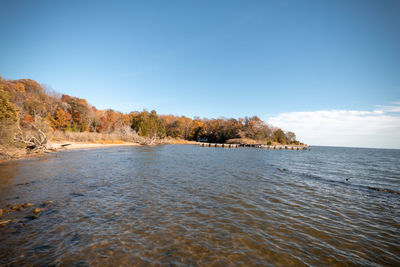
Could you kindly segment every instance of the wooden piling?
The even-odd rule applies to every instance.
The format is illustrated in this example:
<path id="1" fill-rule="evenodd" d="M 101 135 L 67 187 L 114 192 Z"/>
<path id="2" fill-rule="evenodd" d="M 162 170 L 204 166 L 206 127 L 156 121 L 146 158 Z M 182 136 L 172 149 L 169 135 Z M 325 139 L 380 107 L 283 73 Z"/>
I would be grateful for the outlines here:
<path id="1" fill-rule="evenodd" d="M 255 144 L 236 144 L 216 143 L 199 143 L 199 146 L 204 147 L 214 147 L 231 148 L 248 147 L 265 149 L 278 150 L 306 150 L 304 151 L 310 150 L 309 146 L 305 145 L 275 145 Z"/>

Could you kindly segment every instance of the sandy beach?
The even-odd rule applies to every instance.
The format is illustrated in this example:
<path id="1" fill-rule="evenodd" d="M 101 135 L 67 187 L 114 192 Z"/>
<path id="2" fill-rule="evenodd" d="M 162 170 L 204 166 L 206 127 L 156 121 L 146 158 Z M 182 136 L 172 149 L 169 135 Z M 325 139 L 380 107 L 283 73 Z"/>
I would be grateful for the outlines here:
<path id="1" fill-rule="evenodd" d="M 86 149 L 98 148 L 107 147 L 128 146 L 140 146 L 140 144 L 131 142 L 119 143 L 106 144 L 96 143 L 88 143 L 68 142 L 61 142 L 63 143 L 55 142 L 51 142 L 49 146 L 58 150 L 65 150 Z M 68 144 L 67 146 L 63 146 L 61 145 L 65 145 Z"/>
<path id="2" fill-rule="evenodd" d="M 48 149 L 53 149 L 56 151 L 52 152 L 50 150 L 45 153 L 27 153 L 25 149 L 12 148 L 8 148 L 5 150 L 0 150 L 0 162 L 12 161 L 16 160 L 43 156 L 49 153 L 56 153 L 59 151 L 71 150 L 88 149 L 93 149 L 107 147 L 130 146 L 140 146 L 140 144 L 131 142 L 119 143 L 104 144 L 100 143 L 90 143 L 68 142 L 48 142 Z M 67 146 L 61 146 L 67 144 Z"/>

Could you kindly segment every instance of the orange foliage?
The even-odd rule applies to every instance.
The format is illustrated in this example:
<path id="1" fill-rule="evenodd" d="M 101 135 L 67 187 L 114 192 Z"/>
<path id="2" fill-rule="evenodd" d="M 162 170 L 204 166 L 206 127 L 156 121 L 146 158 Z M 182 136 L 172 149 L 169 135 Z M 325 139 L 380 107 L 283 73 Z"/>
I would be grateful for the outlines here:
<path id="1" fill-rule="evenodd" d="M 66 112 L 60 108 L 58 108 L 56 112 L 55 116 L 52 120 L 53 124 L 56 129 L 64 129 L 68 127 L 70 123 L 71 118 L 71 114 Z"/>
<path id="2" fill-rule="evenodd" d="M 21 79 L 17 81 L 23 84 L 26 92 L 37 93 L 43 93 L 43 90 L 40 84 L 33 80 L 29 79 Z"/>
<path id="3" fill-rule="evenodd" d="M 160 137 L 166 136 L 188 140 L 206 140 L 210 142 L 224 142 L 229 139 L 244 138 L 260 141 L 277 141 L 282 143 L 289 142 L 297 142 L 295 134 L 291 132 L 284 133 L 281 129 L 272 127 L 256 116 L 236 119 L 228 119 L 224 118 L 212 119 L 189 118 L 184 116 L 164 115 L 158 115 L 154 110 L 150 113 L 146 111 L 140 112 L 131 112 L 127 114 L 112 110 L 99 110 L 92 106 L 84 99 L 63 94 L 60 98 L 58 94 L 47 94 L 39 83 L 30 79 L 23 79 L 11 81 L 4 80 L 0 76 L 0 87 L 10 95 L 10 101 L 18 107 L 21 125 L 26 125 L 33 122 L 36 115 L 48 120 L 54 129 L 74 131 L 92 131 L 108 133 L 127 127 L 131 127 L 145 136 L 156 131 Z"/>
<path id="4" fill-rule="evenodd" d="M 27 127 L 29 125 L 34 122 L 34 118 L 28 114 L 26 114 L 21 120 L 20 122 L 23 127 Z"/>
<path id="5" fill-rule="evenodd" d="M 25 88 L 24 84 L 16 81 L 14 81 L 14 86 L 16 90 L 17 91 L 25 93 L 25 91 L 26 93 Z"/>

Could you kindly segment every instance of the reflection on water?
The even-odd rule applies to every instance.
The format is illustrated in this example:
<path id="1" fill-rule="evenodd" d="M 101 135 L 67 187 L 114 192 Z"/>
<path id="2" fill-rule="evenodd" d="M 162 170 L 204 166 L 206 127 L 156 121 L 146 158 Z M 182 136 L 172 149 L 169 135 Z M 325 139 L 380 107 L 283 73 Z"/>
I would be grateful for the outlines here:
<path id="1" fill-rule="evenodd" d="M 400 150 L 330 148 L 316 147 L 309 151 L 275 151 L 246 148 L 240 149 L 206 148 L 172 145 L 170 146 L 112 148 L 93 150 L 64 152 L 44 160 L 30 160 L 0 165 L 0 209 L 10 204 L 34 203 L 34 207 L 3 214 L 3 219 L 14 219 L 6 226 L 0 227 L 0 265 L 116 265 L 147 264 L 184 265 L 276 265 L 287 266 L 344 264 L 349 265 L 400 265 L 400 194 L 377 191 L 369 188 L 386 188 L 400 193 Z M 43 210 L 37 219 L 29 219 L 33 208 L 48 200 L 55 201 Z"/>

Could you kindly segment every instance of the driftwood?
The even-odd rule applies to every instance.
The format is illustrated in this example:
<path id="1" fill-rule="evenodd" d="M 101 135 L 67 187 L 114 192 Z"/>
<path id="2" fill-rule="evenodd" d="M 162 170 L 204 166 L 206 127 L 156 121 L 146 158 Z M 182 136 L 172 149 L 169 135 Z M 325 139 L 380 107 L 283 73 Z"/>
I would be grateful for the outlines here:
<path id="1" fill-rule="evenodd" d="M 36 137 L 32 135 L 24 135 L 24 134 L 19 125 L 18 126 L 19 132 L 15 135 L 14 140 L 14 142 L 20 142 L 25 144 L 28 151 L 32 153 L 46 152 L 50 151 L 54 152 L 58 151 L 54 148 L 48 147 L 47 145 L 48 139 L 41 129 L 32 124 L 31 123 L 32 128 L 36 130 L 38 134 L 37 133 L 37 137 Z"/>
<path id="2" fill-rule="evenodd" d="M 154 143 L 157 139 L 157 138 L 158 137 L 154 136 L 150 138 L 147 138 L 139 144 L 143 145 L 153 145 Z"/>
<path id="3" fill-rule="evenodd" d="M 150 145 L 152 145 L 156 140 L 157 139 L 156 136 L 154 136 L 150 139 L 149 144 Z"/>

